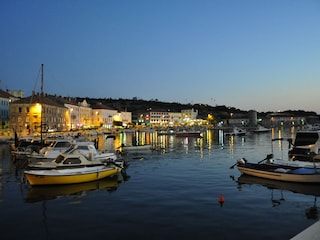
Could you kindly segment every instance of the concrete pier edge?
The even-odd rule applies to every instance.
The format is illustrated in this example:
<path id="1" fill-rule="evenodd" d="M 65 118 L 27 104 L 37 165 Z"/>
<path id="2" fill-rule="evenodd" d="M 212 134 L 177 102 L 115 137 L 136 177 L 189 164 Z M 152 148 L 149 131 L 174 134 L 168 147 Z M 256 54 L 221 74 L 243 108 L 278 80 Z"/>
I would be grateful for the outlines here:
<path id="1" fill-rule="evenodd" d="M 320 221 L 318 221 L 316 222 L 289 240 L 319 240 L 320 238 Z"/>

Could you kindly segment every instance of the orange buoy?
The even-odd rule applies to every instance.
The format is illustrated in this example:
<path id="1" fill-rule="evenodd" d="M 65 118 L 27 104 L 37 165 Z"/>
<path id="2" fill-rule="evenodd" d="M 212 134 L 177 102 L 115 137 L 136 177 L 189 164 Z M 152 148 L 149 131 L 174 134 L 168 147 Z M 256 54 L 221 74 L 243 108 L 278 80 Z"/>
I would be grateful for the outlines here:
<path id="1" fill-rule="evenodd" d="M 219 202 L 221 207 L 222 207 L 222 206 L 224 202 L 224 196 L 221 194 L 220 194 L 218 202 Z"/>

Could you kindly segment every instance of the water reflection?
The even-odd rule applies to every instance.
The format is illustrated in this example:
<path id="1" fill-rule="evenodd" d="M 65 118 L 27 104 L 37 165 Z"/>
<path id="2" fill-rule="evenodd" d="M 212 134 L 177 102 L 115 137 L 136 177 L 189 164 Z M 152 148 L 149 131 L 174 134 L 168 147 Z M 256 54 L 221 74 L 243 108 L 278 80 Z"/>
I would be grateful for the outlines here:
<path id="1" fill-rule="evenodd" d="M 30 189 L 25 187 L 15 175 L 14 165 L 9 156 L 0 159 L 1 176 L 3 186 L 0 193 L 2 200 L 0 209 L 4 217 L 2 223 L 3 235 L 15 234 L 15 238 L 45 239 L 44 232 L 48 238 L 84 239 L 105 236 L 106 229 L 114 229 L 109 237 L 123 239 L 134 236 L 144 239 L 152 239 L 155 235 L 159 239 L 192 239 L 197 238 L 210 239 L 214 236 L 220 236 L 220 239 L 238 239 L 239 235 L 245 239 L 289 239 L 298 229 L 310 224 L 304 213 L 310 218 L 317 217 L 318 209 L 312 202 L 314 195 L 306 196 L 295 194 L 279 189 L 272 189 L 271 202 L 269 188 L 259 185 L 249 188 L 247 183 L 239 184 L 245 191 L 237 191 L 239 171 L 228 169 L 239 156 L 258 161 L 270 153 L 271 133 L 258 134 L 250 133 L 243 137 L 225 137 L 222 130 L 204 130 L 202 139 L 192 138 L 178 139 L 173 135 L 159 135 L 155 132 L 140 133 L 120 131 L 110 134 L 101 134 L 97 135 L 100 150 L 114 150 L 123 143 L 127 145 L 149 143 L 157 147 L 160 151 L 129 155 L 130 166 L 127 171 L 133 177 L 125 184 L 111 181 L 107 187 L 102 183 L 91 186 L 83 185 L 80 189 L 59 188 Z M 16 221 L 23 231 L 10 232 L 10 227 Z M 286 133 L 276 130 L 276 134 L 286 137 L 291 135 L 290 131 Z M 234 174 L 235 181 L 225 180 L 230 174 Z M 21 218 L 21 212 L 28 216 L 32 221 Z M 267 234 L 261 234 L 261 230 L 268 228 Z M 288 220 L 290 215 L 290 224 L 281 225 Z M 226 201 L 218 196 L 222 193 Z M 294 206 L 287 205 L 294 200 Z M 223 203 L 223 208 L 219 207 L 218 203 Z M 44 214 L 39 216 L 39 209 Z M 105 219 L 113 219 L 106 223 Z M 113 204 L 98 204 L 106 202 Z M 108 191 L 114 191 L 110 195 Z"/>
<path id="2" fill-rule="evenodd" d="M 130 130 L 132 131 L 120 131 L 115 133 L 112 139 L 105 134 L 98 136 L 99 148 L 101 150 L 107 150 L 112 151 L 118 148 L 123 145 L 128 146 L 153 145 L 151 146 L 155 149 L 165 149 L 169 150 L 174 148 L 177 143 L 179 144 L 181 139 L 177 139 L 174 135 L 166 134 L 161 134 L 156 131 Z M 239 144 L 244 145 L 247 137 L 258 136 L 256 137 L 261 137 L 261 135 L 248 132 L 247 136 L 232 136 L 226 137 L 223 129 L 209 129 L 201 131 L 203 132 L 201 134 L 203 137 L 201 142 L 199 137 L 200 148 L 205 148 L 212 149 L 217 145 L 222 148 L 226 145 L 228 145 L 232 154 L 233 148 L 235 144 Z M 296 130 L 295 128 L 291 128 L 289 131 L 282 128 L 272 128 L 270 138 L 282 138 L 286 139 L 294 137 Z M 275 150 L 282 150 L 284 142 L 278 140 L 277 145 Z M 188 141 L 193 137 L 189 137 L 186 139 L 184 139 L 184 145 L 189 146 Z"/>
<path id="3" fill-rule="evenodd" d="M 241 190 L 246 185 L 259 185 L 267 188 L 271 190 L 271 198 L 272 208 L 281 205 L 285 200 L 283 191 L 289 191 L 295 193 L 306 195 L 314 196 L 314 200 L 312 206 L 306 209 L 305 214 L 308 219 L 318 219 L 318 208 L 316 205 L 317 201 L 317 197 L 320 196 L 320 184 L 312 184 L 294 183 L 290 182 L 278 181 L 267 179 L 251 176 L 246 175 L 242 175 L 237 179 L 238 185 L 238 189 Z M 277 192 L 280 193 L 280 197 L 276 198 L 275 195 L 275 191 L 279 191 Z"/>

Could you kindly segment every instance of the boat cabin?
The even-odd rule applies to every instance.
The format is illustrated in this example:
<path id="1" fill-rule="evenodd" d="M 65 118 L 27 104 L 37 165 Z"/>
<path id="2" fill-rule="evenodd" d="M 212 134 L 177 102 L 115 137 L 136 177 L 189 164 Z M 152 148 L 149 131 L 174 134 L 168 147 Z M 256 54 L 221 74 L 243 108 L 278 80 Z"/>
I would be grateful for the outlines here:
<path id="1" fill-rule="evenodd" d="M 320 131 L 298 131 L 295 136 L 295 139 L 289 151 L 289 157 L 293 160 L 312 161 L 316 160 L 320 160 Z"/>

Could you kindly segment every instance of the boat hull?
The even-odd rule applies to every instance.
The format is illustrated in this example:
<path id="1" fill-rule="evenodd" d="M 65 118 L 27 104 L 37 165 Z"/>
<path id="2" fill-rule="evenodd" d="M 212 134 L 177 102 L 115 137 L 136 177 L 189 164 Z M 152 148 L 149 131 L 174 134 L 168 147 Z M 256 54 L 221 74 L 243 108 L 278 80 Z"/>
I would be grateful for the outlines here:
<path id="1" fill-rule="evenodd" d="M 24 173 L 30 185 L 34 186 L 35 185 L 55 185 L 68 184 L 81 183 L 93 181 L 102 179 L 108 177 L 112 176 L 118 173 L 118 169 L 111 167 L 100 166 L 98 167 L 92 167 L 77 169 L 52 170 L 35 170 L 25 171 Z"/>
<path id="2" fill-rule="evenodd" d="M 295 172 L 287 173 L 282 170 L 286 170 L 280 166 L 272 171 L 271 170 L 257 169 L 250 166 L 242 165 L 238 165 L 237 167 L 240 172 L 247 175 L 263 178 L 274 180 L 291 182 L 312 183 L 320 183 L 320 171 L 317 169 L 307 168 L 303 168 L 305 169 L 300 168 Z M 301 170 L 301 172 L 297 171 Z"/>

